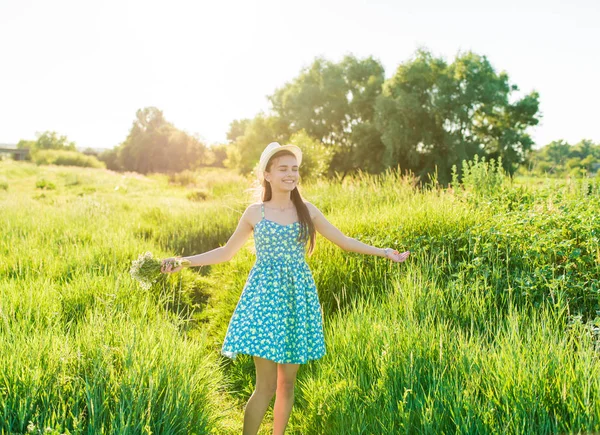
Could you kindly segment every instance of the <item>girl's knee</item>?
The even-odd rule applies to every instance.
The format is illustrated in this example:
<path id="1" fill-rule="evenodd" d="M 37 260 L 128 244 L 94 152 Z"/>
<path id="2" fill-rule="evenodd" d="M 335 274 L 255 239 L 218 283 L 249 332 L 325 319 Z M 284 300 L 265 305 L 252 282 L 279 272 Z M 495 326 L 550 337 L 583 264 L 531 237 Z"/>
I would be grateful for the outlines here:
<path id="1" fill-rule="evenodd" d="M 287 379 L 283 378 L 285 379 L 280 379 L 277 384 L 277 392 L 281 393 L 290 394 L 294 392 L 295 380 L 296 379 Z"/>
<path id="2" fill-rule="evenodd" d="M 267 382 L 257 383 L 255 387 L 255 392 L 265 397 L 269 397 L 268 396 L 272 397 L 275 393 L 277 390 L 277 382 L 275 381 L 273 382 Z"/>

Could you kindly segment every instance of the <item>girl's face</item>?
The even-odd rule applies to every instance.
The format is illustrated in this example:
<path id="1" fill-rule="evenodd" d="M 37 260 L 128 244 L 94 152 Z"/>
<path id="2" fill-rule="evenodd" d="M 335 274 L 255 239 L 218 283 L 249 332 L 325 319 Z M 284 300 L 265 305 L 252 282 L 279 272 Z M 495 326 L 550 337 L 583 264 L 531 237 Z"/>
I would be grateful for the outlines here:
<path id="1" fill-rule="evenodd" d="M 269 171 L 265 172 L 265 179 L 270 182 L 272 188 L 287 191 L 292 191 L 297 185 L 299 174 L 296 156 L 284 155 L 273 159 Z"/>

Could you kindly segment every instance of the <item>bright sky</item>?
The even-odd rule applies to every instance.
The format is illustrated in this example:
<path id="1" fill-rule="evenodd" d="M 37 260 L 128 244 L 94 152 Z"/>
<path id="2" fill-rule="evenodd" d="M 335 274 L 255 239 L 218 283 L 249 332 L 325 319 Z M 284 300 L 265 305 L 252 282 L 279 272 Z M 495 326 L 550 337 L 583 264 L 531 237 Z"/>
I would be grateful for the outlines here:
<path id="1" fill-rule="evenodd" d="M 460 0 L 385 1 L 377 0 L 309 0 L 297 1 L 267 0 L 172 1 L 134 0 L 107 0 L 100 2 L 76 0 L 0 0 L 0 143 L 16 143 L 21 139 L 35 139 L 35 133 L 52 129 L 76 142 L 78 147 L 114 147 L 126 138 L 138 108 L 157 106 L 174 126 L 212 142 L 224 141 L 231 120 L 249 118 L 270 107 L 266 97 L 296 76 L 319 55 L 338 62 L 349 52 L 359 57 L 373 56 L 384 65 L 387 78 L 393 75 L 398 65 L 411 58 L 418 47 L 425 47 L 450 62 L 458 52 L 470 50 L 486 56 L 498 71 L 505 70 L 522 92 L 539 91 L 543 116 L 541 125 L 529 130 L 539 146 L 561 138 L 573 144 L 584 138 L 600 143 L 600 123 L 598 117 L 600 59 L 598 48 L 600 44 L 600 0 L 506 0 L 502 1 Z"/>

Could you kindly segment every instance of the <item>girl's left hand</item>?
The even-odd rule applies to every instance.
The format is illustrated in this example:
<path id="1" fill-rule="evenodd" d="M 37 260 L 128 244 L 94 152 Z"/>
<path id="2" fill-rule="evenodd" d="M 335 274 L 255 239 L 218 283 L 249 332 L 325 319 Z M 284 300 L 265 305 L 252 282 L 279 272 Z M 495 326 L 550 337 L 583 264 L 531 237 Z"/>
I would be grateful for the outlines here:
<path id="1" fill-rule="evenodd" d="M 386 249 L 386 257 L 391 260 L 395 262 L 402 262 L 406 260 L 410 254 L 410 251 L 406 251 L 402 253 L 399 253 L 399 251 L 390 249 Z"/>

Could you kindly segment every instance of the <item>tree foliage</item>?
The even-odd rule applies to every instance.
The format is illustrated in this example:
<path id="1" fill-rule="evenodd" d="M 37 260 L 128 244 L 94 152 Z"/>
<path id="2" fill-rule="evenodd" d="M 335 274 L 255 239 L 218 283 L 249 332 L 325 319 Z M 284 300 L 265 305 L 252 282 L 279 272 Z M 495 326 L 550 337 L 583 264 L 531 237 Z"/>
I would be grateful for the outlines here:
<path id="1" fill-rule="evenodd" d="M 231 143 L 236 141 L 238 137 L 240 137 L 244 135 L 247 128 L 251 121 L 250 119 L 244 119 L 240 120 L 235 120 L 230 123 L 230 128 L 227 134 L 227 140 Z"/>
<path id="2" fill-rule="evenodd" d="M 506 170 L 511 173 L 524 161 L 533 143 L 526 129 L 538 123 L 538 94 L 534 91 L 511 103 L 513 92 L 518 91 L 518 87 L 510 83 L 506 72 L 497 73 L 485 57 L 470 52 L 457 56 L 452 64 L 448 64 L 441 58 L 437 58 L 427 51 L 418 50 L 414 59 L 399 66 L 394 76 L 384 84 L 383 91 L 376 104 L 376 123 L 385 146 L 384 159 L 386 166 L 399 165 L 420 175 L 430 174 L 437 168 L 439 182 L 446 183 L 450 180 L 451 167 L 463 160 L 471 160 L 475 155 L 497 159 L 501 157 Z"/>
<path id="3" fill-rule="evenodd" d="M 333 156 L 333 151 L 318 140 L 312 138 L 303 130 L 299 131 L 290 138 L 289 143 L 298 146 L 302 152 L 302 160 L 300 174 L 303 180 L 312 180 L 326 176 Z"/>
<path id="4" fill-rule="evenodd" d="M 533 152 L 529 160 L 530 166 L 536 174 L 552 174 L 561 176 L 568 175 L 586 175 L 592 172 L 598 171 L 600 164 L 600 144 L 595 144 L 590 140 L 582 140 L 575 145 L 571 145 L 563 139 L 551 142 L 540 149 Z"/>
<path id="5" fill-rule="evenodd" d="M 163 112 L 153 106 L 136 111 L 136 118 L 125 141 L 113 152 L 103 153 L 101 157 L 110 169 L 121 169 L 139 172 L 144 174 L 154 172 L 178 172 L 188 169 L 194 169 L 202 165 L 208 157 L 207 148 L 198 138 L 179 130 L 164 118 Z"/>
<path id="6" fill-rule="evenodd" d="M 224 163 L 227 158 L 227 144 L 214 144 L 208 148 L 207 153 L 208 151 L 206 162 L 205 162 L 207 166 L 220 167 L 225 167 Z"/>
<path id="7" fill-rule="evenodd" d="M 335 63 L 322 58 L 317 58 L 310 67 L 306 68 L 293 80 L 277 90 L 269 97 L 275 114 L 288 126 L 291 134 L 303 130 L 311 137 L 333 149 L 334 153 L 331 164 L 331 170 L 345 172 L 367 165 L 373 172 L 383 169 L 380 157 L 384 147 L 373 124 L 375 100 L 380 93 L 384 79 L 384 70 L 381 64 L 372 58 L 358 59 L 353 56 L 346 56 L 341 62 Z"/>
<path id="8" fill-rule="evenodd" d="M 76 146 L 75 142 L 71 141 L 64 135 L 60 135 L 54 131 L 45 131 L 43 132 L 37 132 L 36 135 L 37 136 L 36 140 L 21 140 L 17 143 L 16 148 L 21 149 L 29 149 L 33 154 L 38 150 L 53 150 L 76 151 Z"/>
<path id="9" fill-rule="evenodd" d="M 229 161 L 246 173 L 254 166 L 266 144 L 275 140 L 280 141 L 300 132 L 321 143 L 332 152 L 328 173 L 340 172 L 344 174 L 359 169 L 374 173 L 398 166 L 422 176 L 437 172 L 437 180 L 445 184 L 450 181 L 452 166 L 476 156 L 503 161 L 505 171 L 512 173 L 527 157 L 534 142 L 526 131 L 539 122 L 539 95 L 534 91 L 517 99 L 518 87 L 510 82 L 506 72 L 496 72 L 486 57 L 470 52 L 458 55 L 451 64 L 425 50 L 418 50 L 412 59 L 400 65 L 393 77 L 386 81 L 382 65 L 371 57 L 360 59 L 349 55 L 337 63 L 319 57 L 295 78 L 277 90 L 269 97 L 273 114 L 269 116 L 262 114 L 253 120 L 233 121 L 227 138 L 236 145 L 229 154 Z"/>
<path id="10" fill-rule="evenodd" d="M 32 140 L 28 140 L 22 139 L 16 144 L 16 148 L 19 149 L 27 149 L 31 150 L 34 149 L 36 141 Z"/>
<path id="11" fill-rule="evenodd" d="M 274 141 L 282 143 L 286 142 L 290 136 L 288 127 L 284 121 L 280 118 L 275 116 L 268 116 L 260 112 L 253 120 L 234 121 L 231 125 L 230 131 L 227 136 L 233 141 L 232 145 L 228 150 L 228 158 L 225 164 L 230 167 L 236 167 L 244 175 L 248 174 L 252 171 L 259 160 L 262 152 L 267 144 Z M 241 126 L 245 126 L 244 133 L 240 134 Z"/>

